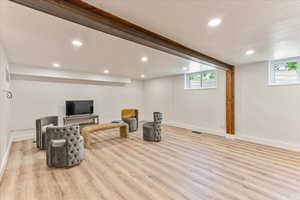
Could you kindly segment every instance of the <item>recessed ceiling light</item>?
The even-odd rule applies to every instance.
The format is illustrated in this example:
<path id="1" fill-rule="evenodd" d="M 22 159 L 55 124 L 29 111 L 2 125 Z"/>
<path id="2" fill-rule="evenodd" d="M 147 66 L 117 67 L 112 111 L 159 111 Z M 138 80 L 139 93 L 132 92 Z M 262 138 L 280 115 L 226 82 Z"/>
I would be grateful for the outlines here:
<path id="1" fill-rule="evenodd" d="M 53 63 L 53 65 L 52 66 L 56 68 L 57 68 L 61 66 L 59 63 Z"/>
<path id="2" fill-rule="evenodd" d="M 208 26 L 210 27 L 214 27 L 219 26 L 222 22 L 223 21 L 219 18 L 215 18 L 213 19 L 208 22 Z"/>
<path id="3" fill-rule="evenodd" d="M 247 50 L 246 53 L 246 55 L 251 55 L 255 53 L 255 51 L 253 50 Z"/>
<path id="4" fill-rule="evenodd" d="M 144 63 L 148 62 L 148 57 L 144 56 L 141 58 L 142 63 L 143 62 Z"/>
<path id="5" fill-rule="evenodd" d="M 76 47 L 81 47 L 83 44 L 83 42 L 79 40 L 73 40 L 72 43 L 73 46 Z"/>
<path id="6" fill-rule="evenodd" d="M 141 74 L 141 78 L 145 78 L 145 75 L 143 74 Z"/>
<path id="7" fill-rule="evenodd" d="M 109 73 L 109 70 L 104 70 L 104 73 L 107 74 Z"/>
<path id="8" fill-rule="evenodd" d="M 186 71 L 189 69 L 187 67 L 183 67 L 183 70 Z"/>

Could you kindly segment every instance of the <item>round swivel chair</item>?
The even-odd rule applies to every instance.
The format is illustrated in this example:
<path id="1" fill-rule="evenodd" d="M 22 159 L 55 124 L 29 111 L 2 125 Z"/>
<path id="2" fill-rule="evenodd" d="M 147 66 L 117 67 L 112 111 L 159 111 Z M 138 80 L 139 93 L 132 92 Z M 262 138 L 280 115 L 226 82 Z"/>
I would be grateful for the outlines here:
<path id="1" fill-rule="evenodd" d="M 154 122 L 146 122 L 143 126 L 143 139 L 146 141 L 158 142 L 161 141 L 161 125 L 163 117 L 163 114 L 160 112 L 153 112 Z"/>

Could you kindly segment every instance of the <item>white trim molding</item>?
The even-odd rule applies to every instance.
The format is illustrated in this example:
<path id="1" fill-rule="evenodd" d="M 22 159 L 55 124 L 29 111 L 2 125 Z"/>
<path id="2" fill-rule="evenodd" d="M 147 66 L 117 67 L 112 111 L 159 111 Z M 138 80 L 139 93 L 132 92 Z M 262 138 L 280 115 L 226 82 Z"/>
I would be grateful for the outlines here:
<path id="1" fill-rule="evenodd" d="M 255 143 L 265 145 L 271 146 L 284 149 L 287 150 L 300 152 L 300 146 L 299 144 L 295 144 L 283 142 L 281 141 L 268 139 L 255 137 L 246 135 L 245 135 L 238 134 L 233 137 L 236 139 L 237 139 L 241 140 Z"/>
<path id="2" fill-rule="evenodd" d="M 236 139 L 236 135 L 234 134 L 226 134 L 225 137 L 227 139 L 231 139 L 232 140 Z"/>
<path id="3" fill-rule="evenodd" d="M 238 134 L 232 135 L 228 134 L 227 135 L 225 131 L 221 131 L 204 128 L 199 127 L 175 122 L 166 122 L 162 124 L 191 130 L 215 135 L 223 136 L 227 139 L 231 139 L 232 140 L 237 139 L 258 144 L 259 144 L 280 148 L 287 150 L 300 152 L 300 145 L 296 144 L 287 143 L 275 140 L 260 138 L 244 135 Z"/>
<path id="4" fill-rule="evenodd" d="M 10 137 L 9 142 L 7 147 L 6 152 L 5 152 L 2 160 L 0 160 L 0 183 L 7 167 L 7 163 L 9 158 L 9 156 L 11 149 L 12 143 L 14 142 L 26 140 L 33 139 L 35 138 L 35 130 L 33 129 L 26 129 L 22 130 L 15 130 L 10 132 Z"/>
<path id="5" fill-rule="evenodd" d="M 199 132 L 204 133 L 216 135 L 223 136 L 225 137 L 226 135 L 225 129 L 224 131 L 220 130 L 214 130 L 212 129 L 199 127 L 192 125 L 182 123 L 174 122 L 164 122 L 163 124 L 176 127 L 181 128 L 188 129 L 190 130 Z"/>
<path id="6" fill-rule="evenodd" d="M 6 151 L 4 154 L 4 155 L 2 159 L 1 161 L 0 159 L 0 184 L 1 182 L 1 181 L 5 172 L 5 171 L 7 167 L 8 160 L 11 148 L 13 142 L 13 138 L 11 137 L 10 137 Z"/>
<path id="7" fill-rule="evenodd" d="M 54 80 L 62 80 L 87 81 L 91 82 L 108 83 L 125 84 L 129 84 L 133 81 L 130 78 L 126 78 L 118 76 L 103 75 L 94 73 L 76 72 L 60 70 L 42 68 L 40 67 L 26 66 L 15 64 L 11 66 L 11 74 L 13 79 L 17 78 L 21 78 L 21 79 L 26 77 L 33 78 L 51 79 Z"/>
<path id="8" fill-rule="evenodd" d="M 31 128 L 28 129 L 16 130 L 11 131 L 11 134 L 13 142 L 22 141 L 24 140 L 35 139 L 36 136 L 35 129 Z"/>

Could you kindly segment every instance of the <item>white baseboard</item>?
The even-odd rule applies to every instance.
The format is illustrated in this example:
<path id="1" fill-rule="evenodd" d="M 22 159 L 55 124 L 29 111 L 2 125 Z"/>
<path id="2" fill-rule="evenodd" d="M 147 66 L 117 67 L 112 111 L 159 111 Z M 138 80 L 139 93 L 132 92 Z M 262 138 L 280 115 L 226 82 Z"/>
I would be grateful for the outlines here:
<path id="1" fill-rule="evenodd" d="M 11 137 L 10 136 L 9 142 L 7 147 L 6 152 L 5 152 L 2 160 L 0 160 L 0 183 L 3 176 L 6 169 L 9 156 L 11 148 L 13 142 L 13 138 Z"/>
<path id="2" fill-rule="evenodd" d="M 200 132 L 211 134 L 222 136 L 226 136 L 226 132 L 221 130 L 214 130 L 212 129 L 199 127 L 187 124 L 175 122 L 166 122 L 162 123 L 170 126 L 175 126 L 175 127 L 187 129 L 195 131 Z"/>
<path id="3" fill-rule="evenodd" d="M 232 140 L 236 139 L 236 135 L 228 134 L 226 134 L 225 137 L 227 139 L 231 139 Z"/>
<path id="4" fill-rule="evenodd" d="M 265 145 L 271 146 L 288 150 L 300 152 L 300 145 L 296 144 L 289 143 L 283 142 L 277 140 L 273 140 L 261 138 L 250 136 L 239 134 L 231 135 L 221 131 L 217 130 L 208 129 L 194 126 L 181 123 L 173 122 L 165 122 L 164 124 L 181 128 L 188 129 L 192 130 L 221 136 L 225 136 L 225 138 L 230 139 L 237 139 L 241 140 L 255 143 Z"/>
<path id="5" fill-rule="evenodd" d="M 0 159 L 0 183 L 5 171 L 5 169 L 6 169 L 9 156 L 12 144 L 14 142 L 31 139 L 34 139 L 35 137 L 35 130 L 33 129 L 25 129 L 23 130 L 11 131 L 10 133 L 10 137 L 7 149 L 5 153 L 4 154 L 2 161 Z"/>
<path id="6" fill-rule="evenodd" d="M 29 128 L 30 129 L 17 130 L 11 131 L 12 136 L 13 140 L 13 142 L 15 142 L 25 140 L 34 139 L 36 136 L 35 129 Z"/>
<path id="7" fill-rule="evenodd" d="M 15 130 L 10 132 L 10 137 L 7 149 L 1 162 L 1 159 L 0 162 L 0 183 L 5 171 L 7 164 L 11 148 L 13 142 L 21 141 L 23 140 L 34 139 L 35 137 L 35 129 L 29 128 L 31 129 Z"/>
<path id="8" fill-rule="evenodd" d="M 300 152 L 300 145 L 298 144 L 296 144 L 288 143 L 276 140 L 267 139 L 250 136 L 238 134 L 234 135 L 234 138 L 241 140 L 255 143 L 265 145 L 271 146 L 288 150 L 293 151 L 295 151 Z"/>

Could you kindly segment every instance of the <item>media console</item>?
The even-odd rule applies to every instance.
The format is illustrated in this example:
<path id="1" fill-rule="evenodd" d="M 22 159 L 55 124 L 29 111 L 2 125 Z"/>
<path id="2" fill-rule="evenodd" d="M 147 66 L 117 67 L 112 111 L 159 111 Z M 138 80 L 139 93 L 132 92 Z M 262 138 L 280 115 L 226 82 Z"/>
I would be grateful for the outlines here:
<path id="1" fill-rule="evenodd" d="M 65 116 L 63 119 L 63 121 L 64 125 L 75 124 L 79 124 L 80 128 L 85 127 L 83 126 L 90 125 L 99 124 L 99 117 L 100 116 L 91 114 L 92 115 L 81 115 Z"/>

